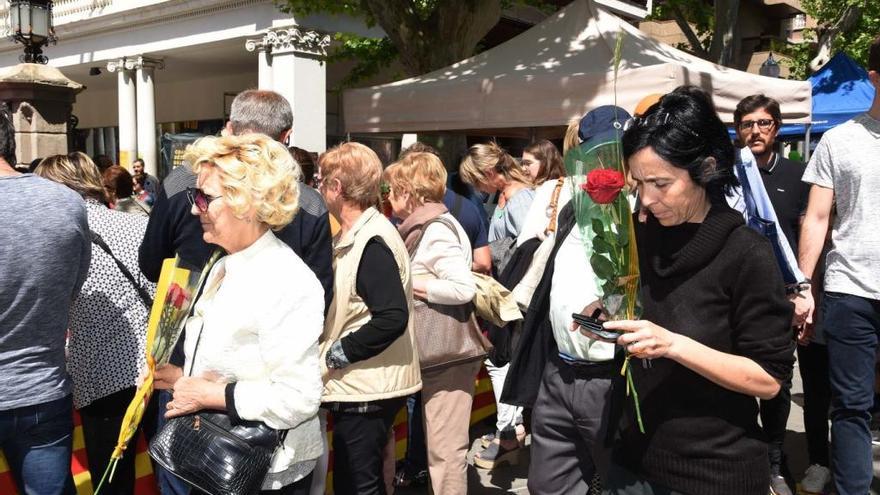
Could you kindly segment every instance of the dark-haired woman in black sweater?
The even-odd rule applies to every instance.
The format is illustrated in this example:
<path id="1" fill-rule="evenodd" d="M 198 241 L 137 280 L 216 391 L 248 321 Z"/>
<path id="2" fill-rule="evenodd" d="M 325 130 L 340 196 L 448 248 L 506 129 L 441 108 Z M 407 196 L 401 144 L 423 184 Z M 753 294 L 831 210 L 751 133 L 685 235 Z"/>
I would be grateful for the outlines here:
<path id="1" fill-rule="evenodd" d="M 637 358 L 632 361 L 634 382 L 639 394 L 645 433 L 639 431 L 631 402 L 626 403 L 606 487 L 606 494 L 767 495 L 769 475 L 767 447 L 757 423 L 758 407 L 756 398 L 773 398 L 792 369 L 794 348 L 789 328 L 793 309 L 785 297 L 784 285 L 768 241 L 745 225 L 741 214 L 728 207 L 724 197 L 737 182 L 733 174 L 734 150 L 708 96 L 695 87 L 680 87 L 660 100 L 623 135 L 623 152 L 641 201 L 637 233 L 642 279 L 643 320 L 607 322 L 604 327 L 624 332 L 616 341 Z"/>

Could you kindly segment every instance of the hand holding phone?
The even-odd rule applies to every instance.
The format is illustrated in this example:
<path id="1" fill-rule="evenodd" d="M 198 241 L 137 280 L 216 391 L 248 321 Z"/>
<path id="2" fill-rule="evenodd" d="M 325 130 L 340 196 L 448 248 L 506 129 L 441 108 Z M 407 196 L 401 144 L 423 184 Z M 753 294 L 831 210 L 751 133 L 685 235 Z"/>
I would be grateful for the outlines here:
<path id="1" fill-rule="evenodd" d="M 610 342 L 616 342 L 617 338 L 623 333 L 617 331 L 607 330 L 602 326 L 602 321 L 597 318 L 601 315 L 601 309 L 596 309 L 590 317 L 579 313 L 573 313 L 572 317 L 575 323 L 587 331 L 593 334 L 603 340 Z"/>

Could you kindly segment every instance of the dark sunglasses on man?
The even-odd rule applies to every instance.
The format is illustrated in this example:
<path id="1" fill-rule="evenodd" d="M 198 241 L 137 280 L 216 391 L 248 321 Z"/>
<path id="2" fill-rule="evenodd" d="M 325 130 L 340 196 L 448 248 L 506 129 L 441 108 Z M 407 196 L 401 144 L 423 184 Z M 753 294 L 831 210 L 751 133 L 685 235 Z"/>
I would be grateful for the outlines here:
<path id="1" fill-rule="evenodd" d="M 756 120 L 745 120 L 740 122 L 739 126 L 740 130 L 744 131 L 748 131 L 752 129 L 754 125 L 757 125 L 760 131 L 767 131 L 771 129 L 775 123 L 775 121 L 771 119 L 760 119 Z"/>
<path id="2" fill-rule="evenodd" d="M 203 213 L 207 212 L 210 202 L 220 198 L 217 196 L 212 196 L 208 195 L 198 188 L 187 188 L 186 191 L 187 198 L 192 205 L 196 206 L 199 211 Z"/>

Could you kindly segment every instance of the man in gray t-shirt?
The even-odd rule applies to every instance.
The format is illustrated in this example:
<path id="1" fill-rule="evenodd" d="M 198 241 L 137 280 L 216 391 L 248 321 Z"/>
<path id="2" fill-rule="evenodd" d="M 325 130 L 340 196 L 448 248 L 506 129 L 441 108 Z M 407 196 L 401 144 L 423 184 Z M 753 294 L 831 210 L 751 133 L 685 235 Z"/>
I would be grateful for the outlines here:
<path id="1" fill-rule="evenodd" d="M 0 447 L 4 452 L 20 493 L 71 494 L 75 492 L 70 470 L 73 431 L 71 390 L 66 371 L 65 346 L 69 308 L 87 275 L 91 253 L 89 230 L 83 200 L 77 193 L 61 185 L 33 175 L 17 173 L 10 164 L 15 162 L 14 133 L 6 105 L 0 105 L 0 378 Z"/>
<path id="2" fill-rule="evenodd" d="M 811 184 L 808 207 L 801 230 L 799 253 L 800 269 L 808 277 L 812 277 L 822 249 L 832 214 L 832 205 L 836 204 L 836 213 L 833 218 L 832 246 L 826 258 L 825 293 L 822 310 L 822 323 L 828 348 L 832 404 L 832 463 L 836 490 L 839 495 L 862 495 L 869 492 L 873 476 L 871 438 L 869 427 L 873 402 L 876 352 L 880 333 L 880 215 L 875 211 L 880 202 L 880 95 L 880 36 L 872 43 L 869 53 L 869 79 L 875 89 L 874 101 L 869 111 L 825 133 L 801 180 Z"/>

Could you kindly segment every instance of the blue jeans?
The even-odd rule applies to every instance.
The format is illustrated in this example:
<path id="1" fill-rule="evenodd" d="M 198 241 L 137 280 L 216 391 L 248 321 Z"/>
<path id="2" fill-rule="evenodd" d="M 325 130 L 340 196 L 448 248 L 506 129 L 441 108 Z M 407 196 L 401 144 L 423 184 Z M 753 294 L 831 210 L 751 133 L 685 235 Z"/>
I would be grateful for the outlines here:
<path id="1" fill-rule="evenodd" d="M 72 395 L 42 404 L 0 411 L 0 447 L 4 452 L 20 493 L 31 495 L 76 494 L 75 488 L 70 468 L 71 463 L 73 428 Z"/>
<path id="2" fill-rule="evenodd" d="M 842 293 L 826 292 L 823 304 L 824 317 L 822 324 L 825 330 L 828 347 L 831 394 L 832 465 L 836 489 L 839 495 L 863 495 L 869 491 L 873 475 L 870 424 L 874 393 L 876 351 L 880 334 L 880 301 Z"/>
<path id="3" fill-rule="evenodd" d="M 152 465 L 154 472 L 156 481 L 161 495 L 188 495 L 192 488 L 182 480 L 153 461 Z M 167 410 L 167 404 L 172 400 L 172 395 L 170 391 L 166 390 L 158 390 L 156 398 L 157 410 L 156 434 L 167 422 L 164 415 Z M 151 437 L 154 435 L 147 433 Z"/>

